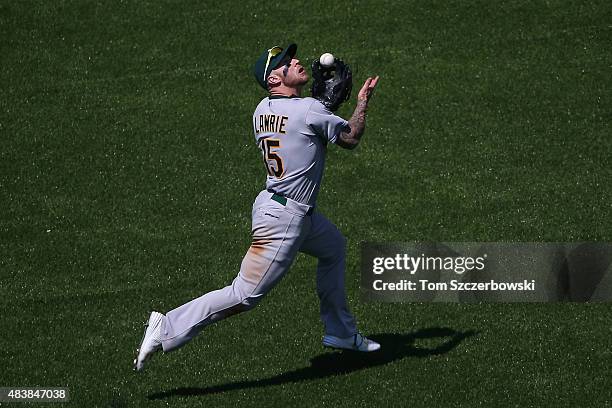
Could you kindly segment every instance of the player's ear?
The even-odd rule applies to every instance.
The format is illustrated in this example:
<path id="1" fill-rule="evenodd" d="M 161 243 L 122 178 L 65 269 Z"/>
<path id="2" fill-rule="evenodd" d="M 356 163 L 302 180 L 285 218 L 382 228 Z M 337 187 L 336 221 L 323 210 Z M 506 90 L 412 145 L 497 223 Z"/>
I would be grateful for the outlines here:
<path id="1" fill-rule="evenodd" d="M 276 86 L 280 85 L 282 82 L 281 78 L 277 75 L 273 73 L 269 75 L 267 81 L 268 87 L 269 89 Z"/>

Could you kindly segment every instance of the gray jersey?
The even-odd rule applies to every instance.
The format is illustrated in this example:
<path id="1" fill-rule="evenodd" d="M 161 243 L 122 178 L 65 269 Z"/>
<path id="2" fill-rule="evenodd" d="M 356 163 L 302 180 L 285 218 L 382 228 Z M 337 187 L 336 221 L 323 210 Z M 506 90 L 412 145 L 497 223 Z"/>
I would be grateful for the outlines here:
<path id="1" fill-rule="evenodd" d="M 327 143 L 334 143 L 342 130 L 348 130 L 348 122 L 332 113 L 319 101 L 310 97 L 302 98 L 276 97 L 272 96 L 261 100 L 253 115 L 253 124 L 256 141 L 262 152 L 263 160 L 268 174 L 266 188 L 300 203 L 314 206 L 323 175 Z"/>

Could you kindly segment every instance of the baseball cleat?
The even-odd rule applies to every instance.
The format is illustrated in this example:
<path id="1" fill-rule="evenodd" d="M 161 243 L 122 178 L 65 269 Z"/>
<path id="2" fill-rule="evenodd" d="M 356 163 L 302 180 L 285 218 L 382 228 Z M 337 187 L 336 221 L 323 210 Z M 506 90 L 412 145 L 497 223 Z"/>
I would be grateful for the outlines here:
<path id="1" fill-rule="evenodd" d="M 163 314 L 153 311 L 150 316 L 148 322 L 145 326 L 145 331 L 139 347 L 137 350 L 137 356 L 134 362 L 134 370 L 138 372 L 143 371 L 145 362 L 157 351 L 161 348 L 161 326 Z"/>
<path id="2" fill-rule="evenodd" d="M 325 335 L 323 338 L 323 345 L 327 347 L 343 349 L 364 352 L 371 352 L 379 350 L 381 347 L 379 343 L 367 338 L 360 333 L 357 333 L 351 337 L 341 338 L 330 335 Z"/>

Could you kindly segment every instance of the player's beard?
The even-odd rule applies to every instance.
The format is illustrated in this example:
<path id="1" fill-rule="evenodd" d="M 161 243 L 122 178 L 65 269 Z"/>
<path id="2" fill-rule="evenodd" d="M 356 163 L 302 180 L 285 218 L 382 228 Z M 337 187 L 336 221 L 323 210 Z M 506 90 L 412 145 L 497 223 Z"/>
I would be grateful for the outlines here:
<path id="1" fill-rule="evenodd" d="M 309 80 L 309 76 L 307 75 L 299 82 L 300 86 L 303 86 L 307 84 Z"/>
<path id="2" fill-rule="evenodd" d="M 301 89 L 308 83 L 309 79 L 308 75 L 304 76 L 301 76 L 297 78 L 294 79 L 291 86 L 297 88 Z"/>

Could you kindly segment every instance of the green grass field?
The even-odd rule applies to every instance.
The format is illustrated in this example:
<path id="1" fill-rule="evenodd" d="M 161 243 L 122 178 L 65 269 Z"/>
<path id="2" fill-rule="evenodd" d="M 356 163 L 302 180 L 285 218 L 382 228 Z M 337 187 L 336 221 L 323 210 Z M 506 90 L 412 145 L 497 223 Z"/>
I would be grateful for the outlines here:
<path id="1" fill-rule="evenodd" d="M 359 299 L 359 243 L 363 241 L 612 241 L 612 179 L 610 130 L 612 122 L 612 7 L 608 1 L 536 1 L 324 2 L 48 1 L 0 1 L 0 131 L 2 142 L 0 153 L 0 386 L 69 386 L 72 402 L 61 406 L 227 406 L 612 407 L 609 386 L 612 310 L 608 304 L 370 304 Z M 131 362 L 150 309 L 166 311 L 208 291 L 225 285 L 234 277 L 250 241 L 250 208 L 266 177 L 251 131 L 251 114 L 264 94 L 251 76 L 251 66 L 265 47 L 297 41 L 303 63 L 329 50 L 353 65 L 356 86 L 371 74 L 382 76 L 371 105 L 366 135 L 356 151 L 331 148 L 318 208 L 336 223 L 349 240 L 347 279 L 350 301 L 362 331 L 383 342 L 384 353 L 360 358 L 323 349 L 314 280 L 315 260 L 300 255 L 290 273 L 257 309 L 207 328 L 197 340 L 173 354 L 156 356 L 142 376 L 131 372 Z M 339 110 L 340 116 L 350 117 L 355 99 Z"/>

